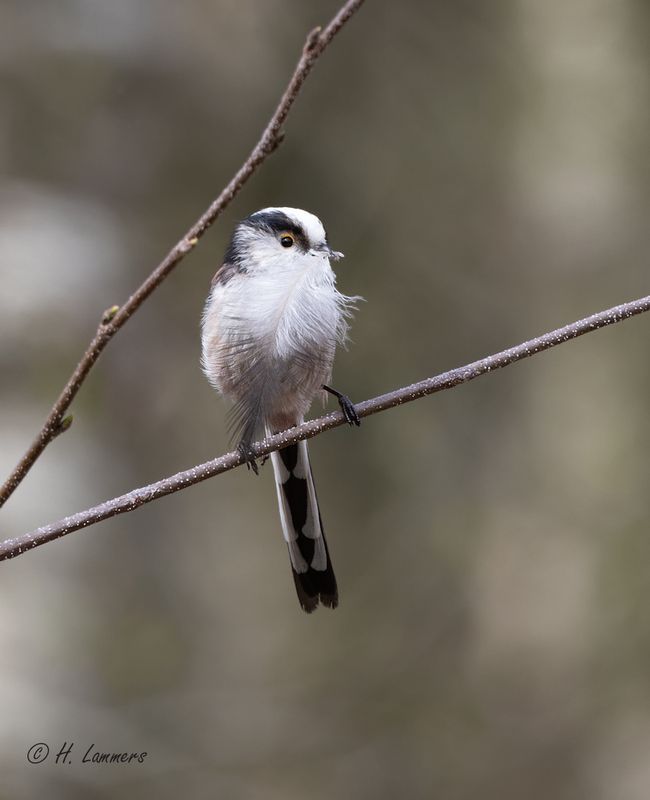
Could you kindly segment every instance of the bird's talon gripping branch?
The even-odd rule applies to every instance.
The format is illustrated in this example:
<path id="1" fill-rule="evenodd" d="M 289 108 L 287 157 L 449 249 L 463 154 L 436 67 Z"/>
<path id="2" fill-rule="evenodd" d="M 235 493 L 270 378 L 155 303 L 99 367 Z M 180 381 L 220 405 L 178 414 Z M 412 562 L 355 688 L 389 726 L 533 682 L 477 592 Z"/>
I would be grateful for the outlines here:
<path id="1" fill-rule="evenodd" d="M 352 426 L 353 425 L 360 426 L 361 420 L 356 410 L 354 405 L 348 396 L 341 393 L 329 386 L 323 385 L 323 389 L 330 394 L 337 398 L 342 412 L 347 423 Z"/>
<path id="2" fill-rule="evenodd" d="M 252 470 L 255 475 L 259 475 L 259 469 L 254 455 L 251 449 L 244 444 L 240 444 L 237 449 L 243 461 L 246 465 L 248 470 Z"/>

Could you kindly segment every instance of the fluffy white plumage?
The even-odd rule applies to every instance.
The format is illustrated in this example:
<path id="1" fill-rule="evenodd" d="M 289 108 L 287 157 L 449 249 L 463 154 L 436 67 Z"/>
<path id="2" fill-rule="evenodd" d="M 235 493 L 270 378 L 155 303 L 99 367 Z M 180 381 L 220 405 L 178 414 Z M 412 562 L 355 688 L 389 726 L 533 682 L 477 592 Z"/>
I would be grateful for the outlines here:
<path id="1" fill-rule="evenodd" d="M 221 281 L 217 272 L 206 307 L 203 321 L 202 360 L 205 373 L 215 388 L 238 405 L 240 433 L 248 432 L 252 436 L 260 435 L 266 425 L 279 430 L 277 423 L 297 424 L 303 417 L 321 386 L 329 381 L 336 344 L 346 342 L 348 319 L 358 297 L 346 297 L 336 290 L 336 279 L 329 260 L 330 256 L 341 257 L 329 249 L 324 228 L 317 217 L 303 210 L 282 207 L 264 209 L 248 219 L 264 219 L 280 213 L 305 232 L 308 250 L 297 245 L 283 248 L 277 240 L 281 232 L 243 223 L 237 229 L 233 237 L 234 251 L 239 262 L 226 281 Z M 252 394 L 264 398 L 256 420 L 245 418 L 258 404 Z M 222 270 L 228 269 L 227 261 Z"/>

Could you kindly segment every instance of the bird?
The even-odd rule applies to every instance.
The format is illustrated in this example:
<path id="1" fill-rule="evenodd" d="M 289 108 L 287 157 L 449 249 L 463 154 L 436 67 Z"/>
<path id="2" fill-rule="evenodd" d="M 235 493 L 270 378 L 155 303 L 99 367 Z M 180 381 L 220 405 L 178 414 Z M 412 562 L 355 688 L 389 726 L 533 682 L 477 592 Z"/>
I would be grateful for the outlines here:
<path id="1" fill-rule="evenodd" d="M 251 447 L 258 437 L 271 435 L 300 425 L 317 395 L 325 401 L 329 393 L 337 399 L 348 424 L 358 426 L 361 420 L 349 397 L 330 386 L 336 346 L 347 344 L 350 319 L 362 297 L 342 295 L 336 287 L 336 277 L 330 263 L 344 256 L 331 248 L 321 219 L 306 210 L 287 207 L 268 207 L 251 214 L 236 225 L 222 263 L 212 280 L 202 319 L 201 364 L 208 381 L 223 397 L 232 402 L 229 427 L 243 459 L 256 475 L 259 470 Z M 320 605 L 334 609 L 339 604 L 338 589 L 324 533 L 306 441 L 302 440 L 271 454 L 281 525 L 288 550 L 295 587 L 301 608 L 309 614 Z"/>

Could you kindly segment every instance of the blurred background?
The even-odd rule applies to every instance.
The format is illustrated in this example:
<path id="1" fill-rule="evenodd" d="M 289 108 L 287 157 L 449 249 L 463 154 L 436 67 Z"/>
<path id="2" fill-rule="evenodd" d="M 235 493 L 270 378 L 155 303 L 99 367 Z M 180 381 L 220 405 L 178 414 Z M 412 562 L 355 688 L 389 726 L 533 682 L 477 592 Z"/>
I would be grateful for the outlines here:
<path id="1" fill-rule="evenodd" d="M 527 798 L 647 800 L 650 794 L 649 318 L 639 317 L 450 391 L 366 420 L 360 430 L 338 429 L 313 441 L 310 450 L 341 596 L 340 609 L 305 616 L 297 605 L 268 466 L 258 479 L 240 469 L 0 565 L 0 798 L 316 798 Z M 650 238 L 650 5 L 639 0 L 406 0 L 400 4 L 368 1 L 319 62 L 287 125 L 287 139 L 196 249 L 113 340 L 74 404 L 72 430 L 53 443 L 0 514 L 0 533 L 8 538 L 227 451 L 226 405 L 210 389 L 199 369 L 199 321 L 206 292 L 235 221 L 266 205 L 298 205 L 319 214 L 345 260 L 337 267 L 341 291 L 365 296 L 353 326 L 351 347 L 337 358 L 334 382 L 358 401 L 468 362 L 603 308 L 647 294 Z M 123 302 L 218 193 L 256 142 L 295 64 L 307 30 L 333 16 L 338 0 L 137 0 L 2 0 L 0 35 L 0 472 L 4 478 L 31 440 L 108 306 Z M 100 766 L 79 763 L 91 743 L 102 752 L 148 752 L 144 764 Z M 49 744 L 51 757 L 38 767 L 27 764 L 26 752 L 36 741 Z M 72 765 L 54 765 L 54 753 L 73 742 Z"/>

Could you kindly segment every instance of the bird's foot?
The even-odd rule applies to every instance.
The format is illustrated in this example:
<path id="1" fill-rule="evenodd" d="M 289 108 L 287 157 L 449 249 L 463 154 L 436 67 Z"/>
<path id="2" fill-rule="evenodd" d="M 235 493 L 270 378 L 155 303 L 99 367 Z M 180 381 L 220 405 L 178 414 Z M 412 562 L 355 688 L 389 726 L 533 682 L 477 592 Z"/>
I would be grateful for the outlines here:
<path id="1" fill-rule="evenodd" d="M 240 443 L 237 450 L 248 469 L 253 471 L 255 475 L 259 475 L 259 470 L 256 459 L 253 452 L 249 446 L 243 443 Z"/>
<path id="2" fill-rule="evenodd" d="M 342 412 L 347 423 L 352 426 L 353 425 L 360 426 L 361 420 L 356 410 L 354 405 L 348 396 L 341 393 L 329 386 L 323 385 L 323 389 L 330 394 L 337 398 Z"/>

